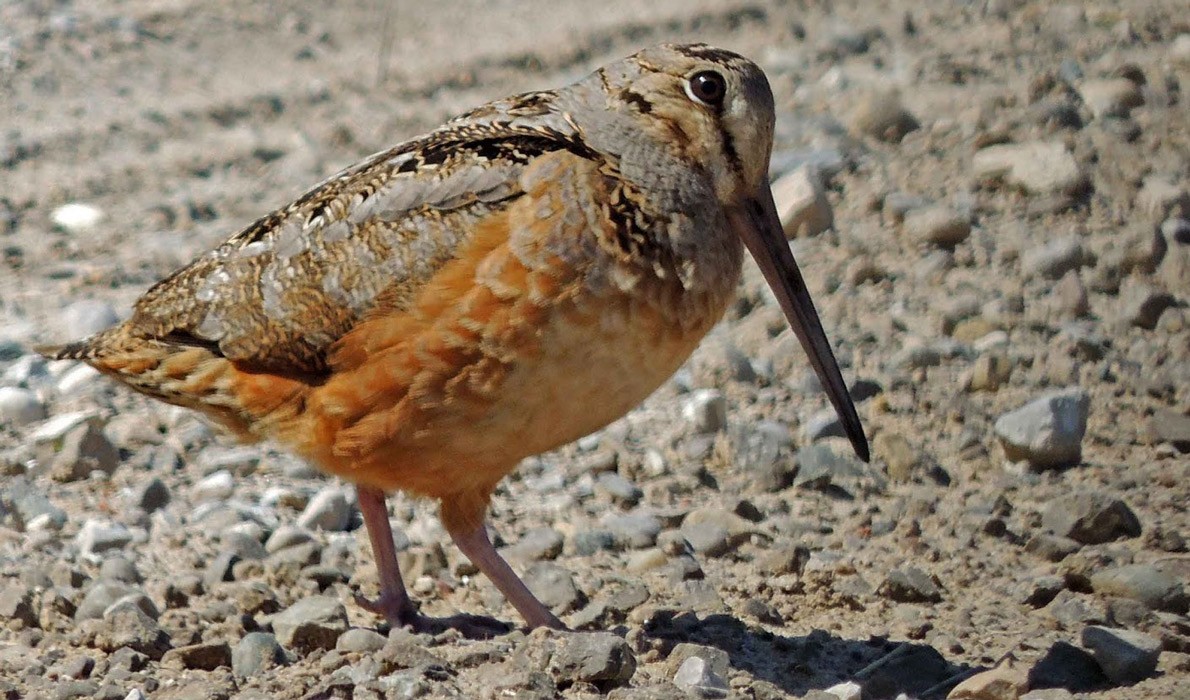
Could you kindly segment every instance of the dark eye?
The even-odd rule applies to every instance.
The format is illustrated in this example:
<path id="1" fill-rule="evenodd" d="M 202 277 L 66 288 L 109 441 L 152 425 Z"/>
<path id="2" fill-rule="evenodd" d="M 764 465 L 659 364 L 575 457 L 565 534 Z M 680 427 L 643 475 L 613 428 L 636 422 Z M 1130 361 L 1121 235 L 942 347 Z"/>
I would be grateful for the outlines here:
<path id="1" fill-rule="evenodd" d="M 725 78 L 720 74 L 714 71 L 702 71 L 691 76 L 687 82 L 686 87 L 687 95 L 696 101 L 709 106 L 716 107 L 723 103 L 727 89 Z"/>

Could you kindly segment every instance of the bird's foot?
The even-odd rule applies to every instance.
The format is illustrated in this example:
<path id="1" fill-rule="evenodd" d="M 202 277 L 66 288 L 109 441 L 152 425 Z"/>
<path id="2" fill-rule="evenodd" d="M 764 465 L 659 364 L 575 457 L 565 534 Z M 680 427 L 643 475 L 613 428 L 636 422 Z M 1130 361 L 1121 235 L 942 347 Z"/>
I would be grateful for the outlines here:
<path id="1" fill-rule="evenodd" d="M 462 613 L 446 617 L 431 617 L 420 613 L 415 606 L 407 597 L 396 595 L 387 595 L 382 593 L 377 599 L 371 599 L 356 593 L 354 598 L 357 605 L 370 612 L 383 617 L 395 628 L 407 628 L 418 634 L 438 634 L 449 629 L 457 630 L 463 637 L 470 639 L 490 639 L 507 633 L 513 629 L 511 625 L 489 617 Z"/>

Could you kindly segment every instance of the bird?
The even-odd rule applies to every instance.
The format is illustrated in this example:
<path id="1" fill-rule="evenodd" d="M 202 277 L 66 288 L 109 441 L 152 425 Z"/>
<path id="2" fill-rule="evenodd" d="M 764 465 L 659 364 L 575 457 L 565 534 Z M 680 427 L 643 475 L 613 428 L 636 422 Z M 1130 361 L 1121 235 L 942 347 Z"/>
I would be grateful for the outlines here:
<path id="1" fill-rule="evenodd" d="M 496 551 L 486 528 L 492 490 L 521 460 L 565 445 L 602 428 L 634 407 L 673 375 L 722 316 L 736 294 L 745 249 L 751 253 L 808 357 L 856 453 L 867 462 L 868 442 L 814 305 L 781 227 L 768 177 L 775 119 L 774 97 L 762 68 L 737 53 L 704 44 L 662 44 L 605 65 L 568 86 L 495 100 L 343 170 L 245 228 L 144 292 L 127 321 L 77 342 L 41 349 L 49 358 L 82 361 L 142 394 L 199 412 L 246 442 L 269 440 L 354 485 L 380 579 L 380 597 L 357 602 L 397 627 L 433 628 L 404 588 L 387 511 L 386 494 L 398 491 L 439 502 L 439 519 L 460 551 L 494 584 L 530 627 L 565 628 Z"/>

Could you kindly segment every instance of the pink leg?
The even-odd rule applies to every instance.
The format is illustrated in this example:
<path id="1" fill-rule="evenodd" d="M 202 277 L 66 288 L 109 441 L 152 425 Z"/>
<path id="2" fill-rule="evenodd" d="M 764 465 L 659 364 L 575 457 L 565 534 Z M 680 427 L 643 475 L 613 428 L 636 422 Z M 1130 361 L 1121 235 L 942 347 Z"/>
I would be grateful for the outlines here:
<path id="1" fill-rule="evenodd" d="M 357 604 L 372 612 L 383 616 L 392 624 L 397 627 L 418 623 L 418 613 L 405 588 L 398 564 L 384 493 L 378 489 L 357 485 L 359 505 L 371 543 L 380 581 L 380 595 L 374 602 L 356 595 Z"/>
<path id="2" fill-rule="evenodd" d="M 459 550 L 489 578 L 497 588 L 522 616 L 531 628 L 546 627 L 565 630 L 565 625 L 539 601 L 497 552 L 491 543 L 483 523 L 476 528 L 464 531 L 449 530 L 452 538 Z"/>

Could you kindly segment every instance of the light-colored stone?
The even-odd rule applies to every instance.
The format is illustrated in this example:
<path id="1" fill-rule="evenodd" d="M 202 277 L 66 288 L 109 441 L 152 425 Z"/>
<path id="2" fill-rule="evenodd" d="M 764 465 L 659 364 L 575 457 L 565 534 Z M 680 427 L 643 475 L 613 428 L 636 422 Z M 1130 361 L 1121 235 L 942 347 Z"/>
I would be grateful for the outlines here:
<path id="1" fill-rule="evenodd" d="M 1039 469 L 1057 468 L 1077 463 L 1081 457 L 1081 444 L 1085 434 L 1090 404 L 1090 396 L 1082 388 L 1074 387 L 1046 394 L 1009 413 L 1000 416 L 995 423 L 995 431 L 1009 460 L 1015 462 L 1026 461 L 1031 467 Z"/>
<path id="2" fill-rule="evenodd" d="M 832 227 L 834 220 L 832 207 L 827 197 L 826 190 L 818 171 L 813 165 L 805 165 L 783 176 L 772 184 L 772 190 L 777 209 L 786 237 L 790 239 L 818 234 Z"/>
<path id="3" fill-rule="evenodd" d="M 980 179 L 1005 179 L 1009 184 L 1020 187 L 1030 194 L 1073 194 L 1087 187 L 1089 181 L 1073 156 L 1061 142 L 1037 142 L 1018 144 L 1000 144 L 986 147 L 976 152 L 973 163 L 974 174 Z"/>

